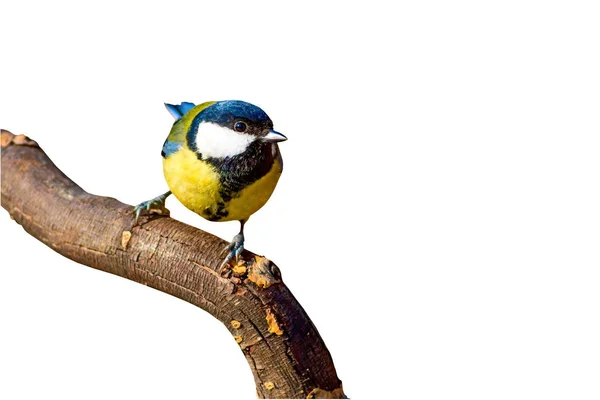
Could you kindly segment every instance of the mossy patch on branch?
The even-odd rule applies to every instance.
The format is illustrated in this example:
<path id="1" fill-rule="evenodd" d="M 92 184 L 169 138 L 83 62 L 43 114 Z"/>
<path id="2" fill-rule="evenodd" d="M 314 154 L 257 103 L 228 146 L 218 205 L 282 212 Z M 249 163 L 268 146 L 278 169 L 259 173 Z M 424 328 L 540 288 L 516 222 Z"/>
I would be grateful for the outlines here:
<path id="1" fill-rule="evenodd" d="M 271 309 L 267 309 L 266 318 L 266 320 L 268 324 L 268 328 L 269 332 L 274 333 L 279 336 L 283 335 L 283 331 L 280 327 L 275 316 L 272 312 Z"/>
<path id="2" fill-rule="evenodd" d="M 0 141 L 1 147 L 6 147 L 11 144 L 15 145 L 26 146 L 39 147 L 39 145 L 33 140 L 26 136 L 22 134 L 18 135 L 15 135 L 10 132 L 6 130 L 2 129 L 0 135 Z"/>
<path id="3" fill-rule="evenodd" d="M 278 269 L 271 261 L 264 257 L 259 256 L 255 256 L 255 261 L 249 268 L 247 278 L 257 286 L 264 289 L 269 287 L 277 282 L 281 282 L 281 277 Z"/>

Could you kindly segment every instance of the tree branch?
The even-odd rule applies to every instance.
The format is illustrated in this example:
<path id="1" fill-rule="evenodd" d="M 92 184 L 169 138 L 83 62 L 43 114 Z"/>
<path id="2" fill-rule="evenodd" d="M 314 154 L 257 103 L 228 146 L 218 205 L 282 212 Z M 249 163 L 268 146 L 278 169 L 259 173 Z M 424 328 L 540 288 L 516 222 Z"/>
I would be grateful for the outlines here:
<path id="1" fill-rule="evenodd" d="M 278 267 L 267 259 L 245 251 L 243 258 L 250 261 L 222 277 L 217 271 L 222 257 L 220 252 L 227 243 L 212 235 L 163 215 L 141 216 L 140 225 L 133 227 L 133 208 L 112 198 L 95 196 L 84 191 L 59 170 L 35 142 L 22 135 L 17 136 L 3 130 L 1 134 L 1 202 L 12 218 L 33 236 L 64 256 L 79 263 L 135 281 L 180 298 L 205 310 L 226 325 L 243 352 L 251 368 L 259 398 L 345 398 L 329 352 L 308 316 L 283 282 Z"/>

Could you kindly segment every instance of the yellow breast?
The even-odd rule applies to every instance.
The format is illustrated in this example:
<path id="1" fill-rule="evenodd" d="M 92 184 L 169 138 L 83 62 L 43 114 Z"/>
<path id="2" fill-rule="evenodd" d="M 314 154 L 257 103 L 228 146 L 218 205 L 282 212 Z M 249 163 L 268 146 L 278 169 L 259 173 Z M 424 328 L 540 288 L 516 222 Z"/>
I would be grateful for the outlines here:
<path id="1" fill-rule="evenodd" d="M 233 198 L 228 204 L 229 220 L 246 220 L 254 213 L 264 206 L 272 194 L 281 175 L 282 171 L 282 165 L 279 158 L 276 158 L 270 171 L 265 175 L 241 191 L 238 196 Z"/>
<path id="2" fill-rule="evenodd" d="M 266 203 L 274 190 L 283 169 L 279 159 L 276 159 L 272 168 L 267 174 L 245 188 L 228 202 L 224 201 L 220 194 L 221 184 L 218 170 L 209 163 L 199 160 L 194 152 L 184 146 L 178 151 L 163 160 L 163 169 L 166 181 L 171 191 L 184 206 L 207 219 L 220 221 L 241 220 L 246 220 Z"/>

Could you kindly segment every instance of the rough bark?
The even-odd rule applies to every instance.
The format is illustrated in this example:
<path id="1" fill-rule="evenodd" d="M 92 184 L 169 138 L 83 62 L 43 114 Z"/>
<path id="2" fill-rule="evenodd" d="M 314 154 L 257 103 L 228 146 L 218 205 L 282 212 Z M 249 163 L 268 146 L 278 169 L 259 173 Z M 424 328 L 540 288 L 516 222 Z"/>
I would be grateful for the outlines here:
<path id="1" fill-rule="evenodd" d="M 112 198 L 92 195 L 84 191 L 60 171 L 35 142 L 22 135 L 16 136 L 7 131 L 1 131 L 1 202 L 12 218 L 33 236 L 64 256 L 79 263 L 141 283 L 182 299 L 203 309 L 225 324 L 245 355 L 254 376 L 258 398 L 345 398 L 330 354 L 312 322 L 282 280 L 279 269 L 270 260 L 245 251 L 242 258 L 249 261 L 223 276 L 217 272 L 222 257 L 221 252 L 226 243 L 221 239 L 164 215 L 143 216 L 137 226 L 133 226 L 133 208 Z"/>

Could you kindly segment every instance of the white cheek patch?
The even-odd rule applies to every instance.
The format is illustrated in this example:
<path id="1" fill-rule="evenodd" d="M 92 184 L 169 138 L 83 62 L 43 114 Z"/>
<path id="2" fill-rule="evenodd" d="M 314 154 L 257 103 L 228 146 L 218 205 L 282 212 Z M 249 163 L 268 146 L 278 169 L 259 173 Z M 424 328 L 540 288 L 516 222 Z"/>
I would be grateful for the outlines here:
<path id="1" fill-rule="evenodd" d="M 196 145 L 198 152 L 202 154 L 203 158 L 220 158 L 231 157 L 243 153 L 246 149 L 256 138 L 255 136 L 237 132 L 230 129 L 211 122 L 203 122 L 199 125 L 196 137 Z"/>

